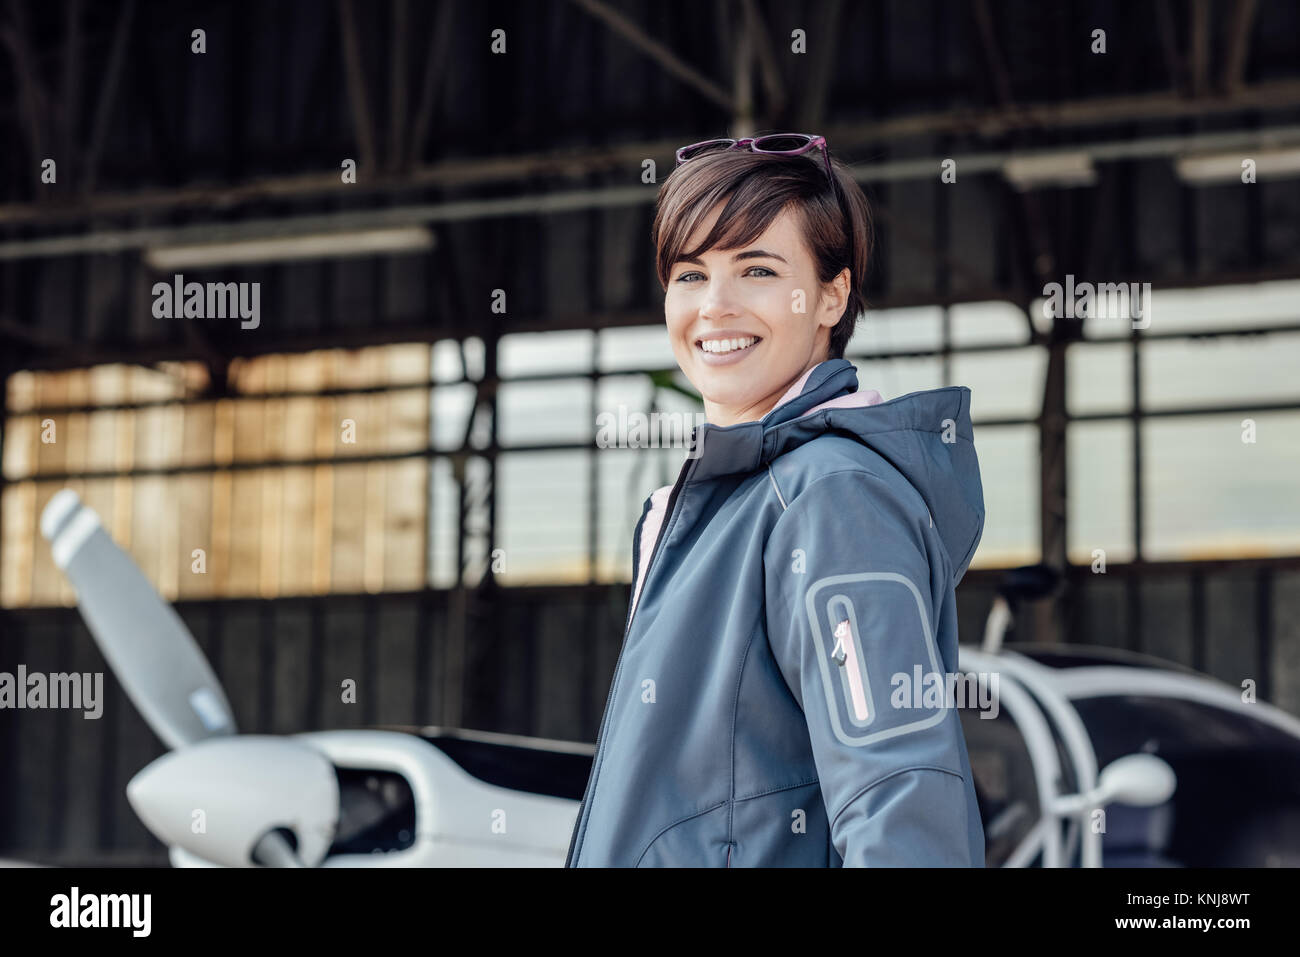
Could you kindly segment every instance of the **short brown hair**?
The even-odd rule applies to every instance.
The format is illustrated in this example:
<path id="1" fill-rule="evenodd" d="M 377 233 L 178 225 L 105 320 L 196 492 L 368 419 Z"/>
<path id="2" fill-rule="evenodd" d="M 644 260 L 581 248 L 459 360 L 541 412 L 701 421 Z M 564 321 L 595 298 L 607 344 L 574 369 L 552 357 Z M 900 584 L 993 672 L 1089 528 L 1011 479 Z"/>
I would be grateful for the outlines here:
<path id="1" fill-rule="evenodd" d="M 656 253 L 656 268 L 661 287 L 666 290 L 672 265 L 683 258 L 695 257 L 712 248 L 737 249 L 757 239 L 790 202 L 795 205 L 820 282 L 827 283 L 846 266 L 850 269 L 849 293 L 844 311 L 831 332 L 828 358 L 842 358 L 859 316 L 866 307 L 864 292 L 866 272 L 872 247 L 872 215 L 866 196 L 846 168 L 832 157 L 839 197 L 830 185 L 820 151 L 789 157 L 766 155 L 743 149 L 708 153 L 679 165 L 661 186 L 651 234 Z M 727 201 L 711 232 L 697 249 L 685 250 L 688 239 L 717 203 Z"/>

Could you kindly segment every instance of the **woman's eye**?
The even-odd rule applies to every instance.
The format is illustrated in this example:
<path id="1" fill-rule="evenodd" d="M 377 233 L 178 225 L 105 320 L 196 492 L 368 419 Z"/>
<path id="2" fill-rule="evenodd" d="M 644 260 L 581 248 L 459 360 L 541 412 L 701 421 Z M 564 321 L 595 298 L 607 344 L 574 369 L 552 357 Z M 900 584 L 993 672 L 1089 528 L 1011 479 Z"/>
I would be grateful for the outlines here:
<path id="1" fill-rule="evenodd" d="M 774 271 L 766 267 L 759 266 L 755 266 L 746 271 L 746 275 L 752 275 L 756 269 L 762 273 L 755 278 L 764 278 L 777 275 Z M 702 275 L 696 271 L 691 271 L 679 275 L 676 282 L 687 282 L 690 277 Z"/>

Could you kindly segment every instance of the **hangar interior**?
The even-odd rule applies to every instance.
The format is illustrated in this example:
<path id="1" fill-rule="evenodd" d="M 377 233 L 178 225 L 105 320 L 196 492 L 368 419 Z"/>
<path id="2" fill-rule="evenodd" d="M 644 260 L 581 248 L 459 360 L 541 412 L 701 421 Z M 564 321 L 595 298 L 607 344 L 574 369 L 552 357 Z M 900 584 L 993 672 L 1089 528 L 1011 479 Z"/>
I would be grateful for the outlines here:
<path id="1" fill-rule="evenodd" d="M 1300 516 L 1294 507 L 1300 452 L 1300 56 L 1300 10 L 1283 0 L 1127 3 L 556 0 L 550 3 L 16 2 L 0 8 L 0 399 L 0 670 L 106 671 L 37 527 L 41 508 L 60 487 L 75 488 L 185 620 L 222 679 L 244 731 L 279 733 L 334 727 L 437 725 L 590 742 L 596 735 L 628 605 L 632 530 L 648 492 L 673 480 L 683 452 L 596 448 L 595 417 L 618 407 L 686 413 L 699 409 L 668 348 L 649 238 L 657 189 L 681 144 L 779 129 L 822 133 L 874 201 L 876 240 L 866 313 L 848 351 L 863 385 L 891 396 L 950 384 L 969 385 L 988 513 L 983 543 L 958 593 L 963 640 L 978 642 L 1004 570 L 1041 561 L 1062 571 L 1063 588 L 1019 614 L 1010 640 L 1103 646 L 1151 654 L 1209 673 L 1300 715 Z M 14 710 L 0 724 L 0 851 L 53 862 L 161 863 L 165 852 L 130 812 L 122 788 L 161 746 L 110 679 L 102 718 Z M 1145 316 L 1066 315 L 1045 305 L 1053 282 L 1149 288 Z M 167 285 L 258 284 L 258 315 L 166 316 Z M 336 693 L 346 677 L 360 690 L 353 705 Z"/>

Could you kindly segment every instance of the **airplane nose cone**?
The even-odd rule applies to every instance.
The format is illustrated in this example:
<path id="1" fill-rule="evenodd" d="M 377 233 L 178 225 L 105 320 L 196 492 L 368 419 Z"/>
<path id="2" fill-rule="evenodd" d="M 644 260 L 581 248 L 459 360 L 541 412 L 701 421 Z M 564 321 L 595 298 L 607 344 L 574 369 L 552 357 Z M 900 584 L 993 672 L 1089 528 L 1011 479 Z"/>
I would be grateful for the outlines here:
<path id="1" fill-rule="evenodd" d="M 165 844 L 178 846 L 213 863 L 234 867 L 254 866 L 252 850 L 270 829 L 284 828 L 294 833 L 298 857 L 307 867 L 320 864 L 332 842 L 339 815 L 339 793 L 335 768 L 321 752 L 301 743 L 274 736 L 245 735 L 209 739 L 161 756 L 135 775 L 125 789 L 129 803 L 146 826 Z"/>

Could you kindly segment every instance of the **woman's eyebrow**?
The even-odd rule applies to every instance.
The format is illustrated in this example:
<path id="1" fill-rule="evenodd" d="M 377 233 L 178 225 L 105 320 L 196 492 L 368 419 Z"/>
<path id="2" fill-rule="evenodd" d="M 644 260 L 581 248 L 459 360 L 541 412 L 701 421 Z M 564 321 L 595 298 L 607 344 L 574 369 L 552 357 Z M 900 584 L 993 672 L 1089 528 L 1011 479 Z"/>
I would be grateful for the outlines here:
<path id="1" fill-rule="evenodd" d="M 780 261 L 788 265 L 788 261 L 783 257 L 773 252 L 759 249 L 747 250 L 735 254 L 732 258 L 732 262 L 755 258 L 772 258 Z M 702 261 L 695 257 L 682 257 L 677 261 L 698 265 L 703 265 Z"/>

